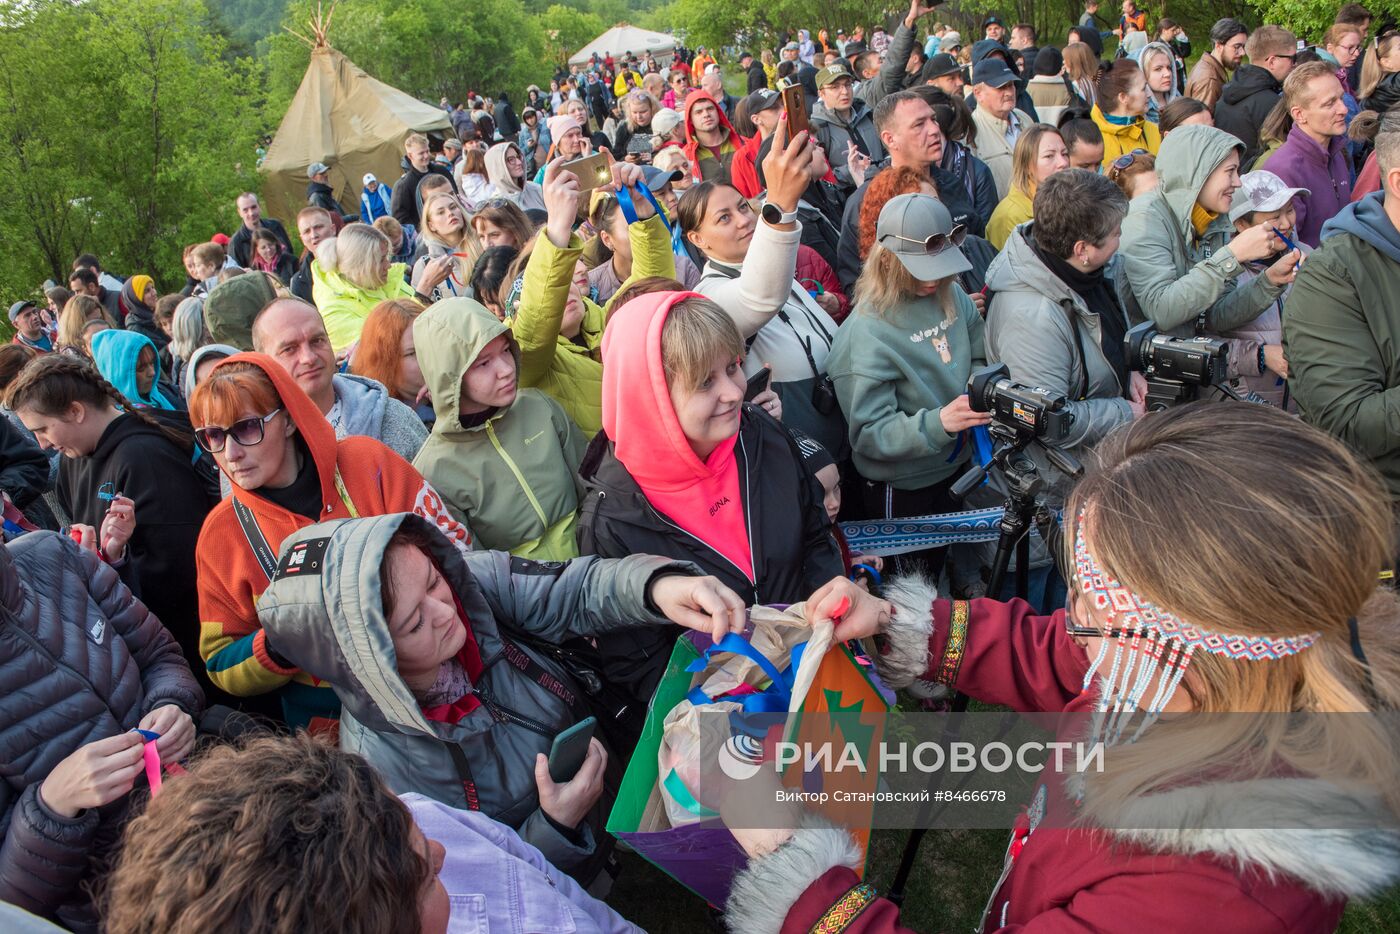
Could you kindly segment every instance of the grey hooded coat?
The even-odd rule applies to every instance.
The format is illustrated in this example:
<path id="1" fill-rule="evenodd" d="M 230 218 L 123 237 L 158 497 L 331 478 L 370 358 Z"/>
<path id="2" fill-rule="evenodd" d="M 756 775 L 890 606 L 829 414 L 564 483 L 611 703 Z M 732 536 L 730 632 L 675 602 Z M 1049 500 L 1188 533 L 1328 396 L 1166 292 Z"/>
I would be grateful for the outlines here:
<path id="1" fill-rule="evenodd" d="M 581 558 L 562 563 L 536 563 L 501 552 L 476 552 L 466 558 L 423 519 L 402 514 L 328 522 L 301 529 L 283 543 L 278 573 L 258 603 L 259 619 L 276 652 L 307 672 L 330 683 L 342 702 L 341 747 L 365 756 L 397 794 L 418 793 L 454 807 L 469 807 L 466 782 L 474 783 L 480 811 L 514 828 L 555 865 L 585 882 L 597 870 L 596 843 L 609 802 L 605 797 L 580 826 L 578 841 L 561 834 L 540 809 L 535 774 L 536 754 L 548 753 L 554 736 L 587 715 L 579 689 L 566 670 L 528 645 L 527 639 L 557 644 L 570 635 L 585 636 L 628 626 L 668 624 L 646 599 L 651 580 L 660 574 L 700 574 L 693 565 L 643 555 L 615 560 Z M 380 569 L 392 537 L 402 528 L 424 532 L 432 542 L 430 555 L 458 598 L 485 668 L 472 690 L 482 704 L 454 723 L 427 720 L 420 704 L 397 670 L 394 645 L 386 617 Z M 543 671 L 556 687 L 546 691 L 537 674 Z M 458 767 L 459 756 L 465 756 L 467 775 Z"/>
<path id="2" fill-rule="evenodd" d="M 1211 173 L 1234 151 L 1242 151 L 1243 145 L 1230 134 L 1210 126 L 1184 126 L 1177 129 L 1163 143 L 1156 159 L 1159 187 L 1133 199 L 1122 225 L 1119 291 L 1134 322 L 1150 318 L 1161 331 L 1188 337 L 1199 331 L 1221 334 L 1255 320 L 1283 291 L 1265 276 L 1257 276 L 1243 286 L 1236 283 L 1244 268 L 1229 248 L 1231 226 L 1223 215 L 1207 226 L 1203 236 L 1197 237 L 1192 224 L 1192 210 Z"/>
<path id="3" fill-rule="evenodd" d="M 155 707 L 174 703 L 198 721 L 205 699 L 173 636 L 121 582 L 116 571 L 57 532 L 34 532 L 0 548 L 0 744 L 0 899 L 78 930 L 96 929 L 95 911 L 82 887 L 118 836 L 126 814 L 127 796 L 103 808 L 84 810 L 71 820 L 54 813 L 40 800 L 39 787 L 56 765 L 84 745 L 129 731 Z"/>

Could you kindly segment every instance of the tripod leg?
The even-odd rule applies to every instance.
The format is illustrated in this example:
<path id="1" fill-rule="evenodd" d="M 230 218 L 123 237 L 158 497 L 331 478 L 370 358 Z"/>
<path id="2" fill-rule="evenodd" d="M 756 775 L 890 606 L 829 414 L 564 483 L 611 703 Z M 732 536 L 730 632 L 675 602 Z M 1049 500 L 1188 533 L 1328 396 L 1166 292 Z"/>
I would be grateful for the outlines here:
<path id="1" fill-rule="evenodd" d="M 907 884 L 913 868 L 921 842 L 926 832 L 926 828 L 916 828 L 911 831 L 902 856 L 900 865 L 888 891 L 885 897 L 898 907 L 903 905 L 906 892 Z"/>
<path id="2" fill-rule="evenodd" d="M 1030 551 L 1029 544 L 1029 526 L 1027 525 L 1016 546 L 1017 559 L 1016 580 L 1016 596 L 1023 600 L 1028 600 L 1030 562 L 1029 555 Z"/>

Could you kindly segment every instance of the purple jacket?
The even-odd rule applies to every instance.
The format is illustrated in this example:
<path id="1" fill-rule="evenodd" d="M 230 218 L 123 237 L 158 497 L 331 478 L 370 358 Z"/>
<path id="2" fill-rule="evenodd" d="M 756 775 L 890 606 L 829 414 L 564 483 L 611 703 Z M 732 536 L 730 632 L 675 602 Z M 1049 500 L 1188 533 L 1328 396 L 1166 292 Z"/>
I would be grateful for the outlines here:
<path id="1" fill-rule="evenodd" d="M 589 895 L 569 876 L 552 866 L 537 849 L 523 841 L 515 831 L 479 812 L 459 810 L 415 793 L 400 796 L 426 838 L 440 842 L 447 852 L 440 876 L 450 898 L 449 934 L 492 931 L 571 932 L 578 934 L 646 934 L 600 901 Z"/>
<path id="2" fill-rule="evenodd" d="M 1294 203 L 1297 219 L 1298 239 L 1310 246 L 1319 246 L 1322 225 L 1350 203 L 1351 189 L 1350 169 L 1345 155 L 1346 136 L 1337 136 L 1330 139 L 1328 149 L 1324 150 L 1299 127 L 1293 126 L 1284 144 L 1267 160 L 1266 169 L 1279 176 L 1288 186 L 1307 188 L 1312 194 L 1295 196 Z"/>

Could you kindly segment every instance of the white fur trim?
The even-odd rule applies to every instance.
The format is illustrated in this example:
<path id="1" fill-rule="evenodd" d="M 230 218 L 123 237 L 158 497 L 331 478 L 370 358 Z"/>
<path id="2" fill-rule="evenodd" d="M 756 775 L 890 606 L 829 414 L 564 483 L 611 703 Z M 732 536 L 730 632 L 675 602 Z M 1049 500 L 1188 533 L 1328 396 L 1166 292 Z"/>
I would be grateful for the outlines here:
<path id="1" fill-rule="evenodd" d="M 885 633 L 888 643 L 888 651 L 874 658 L 877 670 L 887 685 L 898 690 L 909 686 L 929 669 L 929 643 L 933 628 L 932 606 L 938 595 L 936 584 L 919 574 L 890 580 L 884 591 L 885 598 L 895 606 L 895 613 Z"/>
<path id="2" fill-rule="evenodd" d="M 1347 789 L 1322 779 L 1280 778 L 1193 786 L 1138 798 L 1113 815 L 1090 809 L 1094 820 L 1116 838 L 1158 852 L 1192 856 L 1210 854 L 1230 862 L 1241 869 L 1254 868 L 1272 877 L 1287 876 L 1328 897 L 1371 898 L 1400 879 L 1400 835 L 1379 796 Z"/>
<path id="3" fill-rule="evenodd" d="M 807 889 L 830 869 L 842 866 L 857 870 L 861 863 L 861 855 L 852 834 L 807 811 L 792 838 L 770 854 L 752 860 L 735 878 L 725 908 L 725 924 L 735 934 L 777 934 L 781 929 L 789 911 Z"/>

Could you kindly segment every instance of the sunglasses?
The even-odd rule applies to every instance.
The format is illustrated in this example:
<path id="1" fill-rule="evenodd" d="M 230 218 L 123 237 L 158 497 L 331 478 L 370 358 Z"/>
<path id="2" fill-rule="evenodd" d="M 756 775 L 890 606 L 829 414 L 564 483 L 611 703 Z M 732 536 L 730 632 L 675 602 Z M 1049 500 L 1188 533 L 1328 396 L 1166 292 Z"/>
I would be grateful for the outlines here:
<path id="1" fill-rule="evenodd" d="M 1110 174 L 1114 175 L 1125 170 L 1131 166 L 1140 155 L 1149 155 L 1148 151 L 1141 148 L 1137 148 L 1116 158 L 1110 165 Z"/>
<path id="2" fill-rule="evenodd" d="M 280 407 L 265 416 L 243 419 L 226 428 L 217 426 L 208 426 L 195 430 L 194 435 L 196 441 L 203 450 L 211 454 L 223 451 L 229 438 L 235 440 L 240 446 L 247 447 L 257 445 L 264 440 L 266 423 L 284 410 Z"/>
<path id="3" fill-rule="evenodd" d="M 910 238 L 895 234 L 888 234 L 885 239 L 894 239 L 912 243 L 921 243 L 928 255 L 936 255 L 946 250 L 949 246 L 960 247 L 965 241 L 967 234 L 967 227 L 963 224 L 957 224 L 946 234 L 934 234 L 924 239 Z"/>

